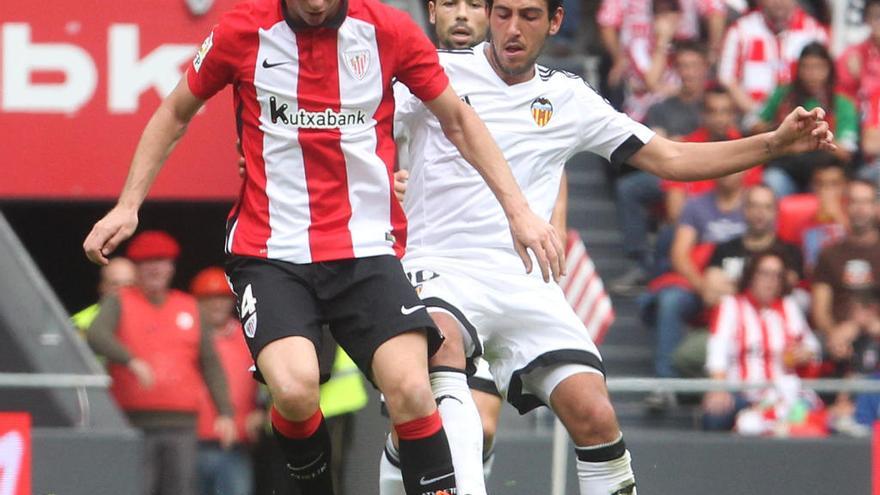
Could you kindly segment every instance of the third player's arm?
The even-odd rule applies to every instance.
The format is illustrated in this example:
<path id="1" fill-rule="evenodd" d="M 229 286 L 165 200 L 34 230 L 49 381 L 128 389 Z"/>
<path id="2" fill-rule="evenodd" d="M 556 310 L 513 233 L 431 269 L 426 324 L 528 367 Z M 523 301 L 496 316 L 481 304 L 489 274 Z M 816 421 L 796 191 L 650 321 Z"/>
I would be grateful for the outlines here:
<path id="1" fill-rule="evenodd" d="M 461 101 L 450 85 L 439 96 L 424 104 L 438 119 L 445 135 L 458 149 L 463 157 L 480 173 L 498 200 L 507 215 L 514 238 L 515 247 L 522 258 L 527 270 L 531 271 L 531 261 L 526 252 L 525 247 L 532 249 L 538 260 L 545 280 L 549 280 L 550 271 L 557 280 L 564 270 L 564 251 L 552 226 L 539 218 L 532 212 L 525 197 L 519 187 L 506 160 L 485 125 L 470 106 Z"/>
<path id="2" fill-rule="evenodd" d="M 96 224 L 84 243 L 84 248 L 88 256 L 92 261 L 103 264 L 107 263 L 106 257 L 121 242 L 131 235 L 137 227 L 137 211 L 144 200 L 156 176 L 175 145 L 184 134 L 189 122 L 204 102 L 191 93 L 185 79 L 181 79 L 177 86 L 164 100 L 148 122 L 142 134 L 131 163 L 128 175 L 116 206 L 101 220 Z"/>
<path id="3" fill-rule="evenodd" d="M 705 143 L 676 142 L 655 135 L 651 140 L 630 158 L 630 163 L 646 171 L 667 179 L 679 181 L 690 181 L 716 178 L 735 173 L 784 155 L 817 150 L 834 150 L 833 137 L 824 118 L 824 110 L 817 108 L 808 112 L 799 106 L 788 115 L 779 127 L 772 131 L 737 140 Z"/>

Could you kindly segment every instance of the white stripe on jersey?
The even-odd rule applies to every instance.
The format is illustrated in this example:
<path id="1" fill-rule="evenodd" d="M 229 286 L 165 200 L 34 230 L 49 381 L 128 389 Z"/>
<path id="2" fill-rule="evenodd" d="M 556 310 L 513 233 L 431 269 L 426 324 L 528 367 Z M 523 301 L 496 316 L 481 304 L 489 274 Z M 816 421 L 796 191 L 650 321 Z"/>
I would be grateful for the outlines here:
<path id="1" fill-rule="evenodd" d="M 346 126 L 341 128 L 341 148 L 345 158 L 351 216 L 348 226 L 351 233 L 352 245 L 355 257 L 373 256 L 387 253 L 389 244 L 382 246 L 385 235 L 391 231 L 391 202 L 387 199 L 392 196 L 387 166 L 376 153 L 378 139 L 376 134 L 378 127 L 371 122 L 369 126 Z M 367 115 L 374 115 L 381 100 L 372 96 L 383 92 L 382 71 L 374 25 L 348 16 L 338 31 L 339 75 L 339 91 L 342 108 L 362 108 Z M 352 62 L 351 58 L 357 58 L 357 62 Z M 365 52 L 366 58 L 361 56 Z"/>
<path id="2" fill-rule="evenodd" d="M 311 262 L 309 239 L 309 228 L 310 216 L 301 214 L 310 210 L 304 161 L 301 147 L 293 145 L 298 139 L 298 127 L 286 125 L 280 120 L 276 123 L 272 122 L 269 99 L 288 94 L 297 94 L 298 63 L 285 63 L 268 68 L 263 67 L 263 60 L 272 65 L 298 58 L 296 38 L 287 23 L 280 21 L 267 30 L 260 29 L 259 34 L 260 39 L 254 76 L 254 85 L 261 110 L 260 128 L 263 132 L 263 152 L 266 176 L 266 194 L 268 198 L 271 234 L 266 243 L 268 258 L 294 260 L 304 263 Z M 295 114 L 298 110 L 297 101 L 276 101 L 276 107 L 288 104 L 288 114 Z"/>

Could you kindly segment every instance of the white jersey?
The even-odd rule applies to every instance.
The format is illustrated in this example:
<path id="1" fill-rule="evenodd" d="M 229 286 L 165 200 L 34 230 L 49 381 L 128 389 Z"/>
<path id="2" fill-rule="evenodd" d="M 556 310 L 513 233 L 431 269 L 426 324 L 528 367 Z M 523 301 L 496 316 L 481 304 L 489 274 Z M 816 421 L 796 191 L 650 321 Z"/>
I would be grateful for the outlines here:
<path id="1" fill-rule="evenodd" d="M 483 120 L 510 164 L 514 175 L 534 212 L 549 221 L 557 197 L 564 165 L 569 158 L 581 151 L 592 151 L 617 164 L 625 161 L 654 135 L 652 131 L 615 110 L 578 76 L 538 66 L 532 80 L 510 86 L 499 78 L 486 57 L 487 44 L 483 43 L 471 49 L 449 51 L 440 49 L 440 60 L 456 92 Z M 406 139 L 408 147 L 401 162 L 409 168 L 410 176 L 404 202 L 408 223 L 406 259 L 427 256 L 485 256 L 486 249 L 493 250 L 492 261 L 521 272 L 522 266 L 514 250 L 507 220 L 502 208 L 480 175 L 445 137 L 437 120 L 418 99 L 396 90 L 395 131 Z"/>

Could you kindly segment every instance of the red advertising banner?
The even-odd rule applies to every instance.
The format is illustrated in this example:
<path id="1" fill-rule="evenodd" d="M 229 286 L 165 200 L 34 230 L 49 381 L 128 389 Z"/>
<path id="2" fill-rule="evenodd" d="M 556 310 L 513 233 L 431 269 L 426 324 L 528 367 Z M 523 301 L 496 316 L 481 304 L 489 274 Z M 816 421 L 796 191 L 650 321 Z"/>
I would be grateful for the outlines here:
<path id="1" fill-rule="evenodd" d="M 31 495 L 31 444 L 30 435 L 31 419 L 28 413 L 0 413 L 0 495 Z"/>
<path id="2" fill-rule="evenodd" d="M 164 95 L 173 89 L 220 15 L 234 4 L 236 0 L 157 0 L 130 2 L 110 0 L 36 2 L 31 0 L 3 0 L 0 5 L 0 145 L 2 163 L 0 198 L 91 199 L 116 197 L 120 191 L 140 133 Z M 228 89 L 214 97 L 195 118 L 160 175 L 152 191 L 152 198 L 205 199 L 227 199 L 237 195 L 239 183 L 236 164 L 235 127 L 231 93 Z"/>

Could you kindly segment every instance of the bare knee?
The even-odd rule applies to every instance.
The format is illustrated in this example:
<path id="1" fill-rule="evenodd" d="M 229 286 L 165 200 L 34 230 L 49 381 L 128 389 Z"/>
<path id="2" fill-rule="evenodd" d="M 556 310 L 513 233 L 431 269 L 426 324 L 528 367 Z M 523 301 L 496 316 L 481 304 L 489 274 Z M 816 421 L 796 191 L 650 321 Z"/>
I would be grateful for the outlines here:
<path id="1" fill-rule="evenodd" d="M 597 394 L 597 396 L 584 400 L 578 400 L 571 404 L 561 407 L 565 412 L 559 414 L 560 418 L 564 423 L 576 445 L 587 446 L 611 442 L 617 439 L 619 435 L 619 427 L 613 407 L 607 396 Z"/>
<path id="2" fill-rule="evenodd" d="M 309 418 L 319 407 L 319 380 L 301 377 L 297 378 L 291 376 L 270 386 L 270 393 L 275 407 L 284 417 L 293 421 L 301 421 Z"/>
<path id="3" fill-rule="evenodd" d="M 429 365 L 432 367 L 440 366 L 464 369 L 466 365 L 464 342 L 458 322 L 451 316 L 445 313 L 434 312 L 430 315 L 440 329 L 444 336 L 444 340 L 441 346 L 433 356 L 429 360 Z"/>
<path id="4" fill-rule="evenodd" d="M 393 380 L 386 381 L 382 389 L 391 419 L 396 424 L 428 416 L 436 410 L 433 394 L 427 377 L 420 374 L 409 374 L 405 373 Z"/>

